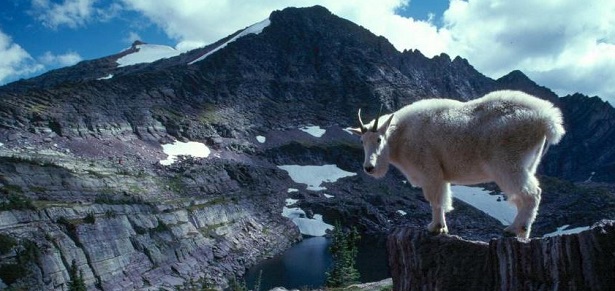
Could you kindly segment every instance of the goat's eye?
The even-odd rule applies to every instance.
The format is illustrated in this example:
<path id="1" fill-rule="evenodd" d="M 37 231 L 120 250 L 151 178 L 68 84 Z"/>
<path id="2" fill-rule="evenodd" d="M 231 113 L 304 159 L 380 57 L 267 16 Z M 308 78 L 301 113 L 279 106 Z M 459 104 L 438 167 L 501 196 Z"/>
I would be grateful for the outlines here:
<path id="1" fill-rule="evenodd" d="M 381 138 L 378 138 L 377 141 L 378 144 L 382 143 L 381 142 Z"/>

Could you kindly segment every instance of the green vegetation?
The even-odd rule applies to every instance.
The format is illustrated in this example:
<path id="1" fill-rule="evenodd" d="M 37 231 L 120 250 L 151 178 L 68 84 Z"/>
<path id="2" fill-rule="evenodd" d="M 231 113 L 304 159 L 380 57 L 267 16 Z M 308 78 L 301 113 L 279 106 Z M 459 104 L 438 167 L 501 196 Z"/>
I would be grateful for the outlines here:
<path id="1" fill-rule="evenodd" d="M 17 241 L 9 235 L 3 233 L 1 234 L 0 235 L 0 255 L 4 255 L 8 253 L 13 247 L 17 245 Z"/>
<path id="2" fill-rule="evenodd" d="M 49 110 L 50 106 L 45 104 L 34 104 L 29 108 L 31 113 L 36 114 L 44 114 Z"/>
<path id="3" fill-rule="evenodd" d="M 155 232 L 160 232 L 169 231 L 170 229 L 168 225 L 167 225 L 159 219 L 158 218 L 158 223 L 156 227 L 153 229 L 151 229 Z"/>
<path id="4" fill-rule="evenodd" d="M 202 277 L 195 281 L 192 277 L 189 281 L 185 281 L 182 286 L 177 286 L 176 285 L 175 290 L 180 291 L 213 291 L 217 290 L 214 285 L 209 279 Z"/>
<path id="5" fill-rule="evenodd" d="M 0 266 L 0 278 L 4 283 L 9 285 L 12 284 L 24 276 L 27 272 L 28 271 L 18 264 L 12 263 L 8 263 L 10 264 L 5 264 Z"/>
<path id="6" fill-rule="evenodd" d="M 114 210 L 110 209 L 109 209 L 105 211 L 105 217 L 108 219 L 115 218 L 117 214 L 116 213 Z"/>
<path id="7" fill-rule="evenodd" d="M 135 225 L 134 227 L 133 225 L 133 228 L 137 234 L 142 235 L 146 234 L 147 232 L 148 234 L 148 230 L 145 228 Z"/>
<path id="8" fill-rule="evenodd" d="M 223 222 L 221 223 L 210 225 L 206 225 L 208 226 L 199 229 L 199 230 L 203 236 L 208 237 L 215 237 L 215 230 L 228 224 Z M 231 222 L 229 223 L 233 223 L 235 222 Z"/>
<path id="9" fill-rule="evenodd" d="M 64 217 L 62 216 L 58 218 L 56 222 L 60 225 L 64 226 L 66 230 L 67 235 L 75 242 L 76 246 L 80 247 L 82 246 L 78 238 L 77 231 L 77 226 L 79 222 L 80 221 L 70 221 Z"/>
<path id="10" fill-rule="evenodd" d="M 0 211 L 7 210 L 36 210 L 30 198 L 24 195 L 22 188 L 18 186 L 14 185 L 6 185 L 0 188 L 0 197 L 2 198 L 0 202 Z"/>
<path id="11" fill-rule="evenodd" d="M 345 232 L 339 222 L 336 222 L 335 229 L 333 235 L 332 242 L 329 249 L 333 259 L 333 269 L 327 273 L 326 287 L 342 287 L 357 283 L 360 275 L 356 267 L 356 259 L 358 252 L 357 242 L 360 240 L 360 236 L 355 227 L 351 231 Z"/>
<path id="12" fill-rule="evenodd" d="M 248 289 L 245 281 L 244 280 L 240 281 L 233 277 L 229 282 L 229 290 L 232 291 L 248 291 Z"/>
<path id="13" fill-rule="evenodd" d="M 59 166 L 54 163 L 51 159 L 47 160 L 43 160 L 43 155 L 33 155 L 29 156 L 12 156 L 8 157 L 6 156 L 0 157 L 0 160 L 3 160 L 9 163 L 14 163 L 16 164 L 23 163 L 45 167 L 53 167 L 60 168 Z"/>
<path id="14" fill-rule="evenodd" d="M 29 269 L 28 265 L 36 261 L 39 255 L 39 251 L 38 248 L 34 242 L 26 240 L 17 246 L 17 253 L 16 262 L 4 264 L 0 265 L 0 279 L 6 284 L 10 285 L 14 283 L 21 278 L 25 277 L 29 275 Z"/>
<path id="15" fill-rule="evenodd" d="M 181 193 L 185 192 L 185 188 L 184 184 L 182 180 L 182 176 L 178 174 L 177 174 L 170 179 L 167 185 L 171 191 L 177 194 L 181 194 Z"/>
<path id="16" fill-rule="evenodd" d="M 139 196 L 134 196 L 124 197 L 118 198 L 113 195 L 114 191 L 110 188 L 104 188 L 101 193 L 96 195 L 94 199 L 94 203 L 101 204 L 119 205 L 124 204 L 146 204 L 148 203 Z"/>
<path id="17" fill-rule="evenodd" d="M 79 270 L 76 265 L 76 262 L 73 258 L 69 272 L 70 280 L 68 283 L 68 290 L 71 291 L 86 291 L 87 289 L 84 282 L 83 278 L 83 274 L 82 270 Z"/>
<path id="18" fill-rule="evenodd" d="M 48 190 L 44 187 L 36 186 L 29 186 L 30 191 L 38 193 L 44 193 Z"/>
<path id="19" fill-rule="evenodd" d="M 212 104 L 208 104 L 204 106 L 203 107 L 197 118 L 198 118 L 199 122 L 203 124 L 207 124 L 216 123 L 216 122 L 221 120 L 223 118 L 220 114 L 218 109 Z"/>
<path id="20" fill-rule="evenodd" d="M 224 196 L 219 196 L 200 204 L 196 204 L 193 200 L 188 208 L 189 211 L 201 210 L 211 206 L 220 204 L 224 204 L 228 203 L 227 198 Z"/>
<path id="21" fill-rule="evenodd" d="M 93 212 L 88 212 L 83 221 L 86 223 L 93 224 L 97 221 L 96 220 L 95 216 Z"/>

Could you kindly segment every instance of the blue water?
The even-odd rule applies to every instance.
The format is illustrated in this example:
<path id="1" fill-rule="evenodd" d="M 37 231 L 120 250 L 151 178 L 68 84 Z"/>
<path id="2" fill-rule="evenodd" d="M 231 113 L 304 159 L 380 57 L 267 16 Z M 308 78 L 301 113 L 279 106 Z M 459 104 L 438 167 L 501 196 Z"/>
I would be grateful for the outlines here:
<path id="1" fill-rule="evenodd" d="M 288 289 L 294 289 L 315 288 L 323 286 L 326 280 L 326 273 L 332 265 L 332 259 L 328 249 L 330 239 L 322 237 L 309 237 L 295 245 L 280 255 L 265 261 L 249 269 L 245 277 L 246 283 L 249 289 L 255 289 L 254 285 L 258 278 L 260 272 L 262 271 L 260 290 L 268 290 L 275 287 L 284 287 Z M 359 243 L 359 253 L 357 259 L 357 268 L 361 275 L 360 282 L 367 282 L 378 281 L 390 277 L 387 261 L 385 243 L 383 238 L 368 238 L 362 239 Z"/>

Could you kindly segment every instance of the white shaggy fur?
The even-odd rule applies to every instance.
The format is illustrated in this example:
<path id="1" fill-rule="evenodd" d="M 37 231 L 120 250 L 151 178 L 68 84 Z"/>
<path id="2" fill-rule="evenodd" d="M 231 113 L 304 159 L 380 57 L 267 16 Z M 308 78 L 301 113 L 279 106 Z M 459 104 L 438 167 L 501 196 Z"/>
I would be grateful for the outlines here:
<path id="1" fill-rule="evenodd" d="M 432 220 L 428 227 L 429 232 L 448 233 L 444 214 L 452 209 L 450 184 L 473 184 L 494 181 L 517 207 L 517 214 L 513 223 L 504 230 L 523 238 L 528 238 L 541 198 L 541 191 L 535 173 L 546 146 L 558 143 L 565 133 L 561 111 L 549 102 L 518 91 L 496 91 L 474 100 L 466 102 L 444 99 L 434 99 L 422 100 L 404 107 L 394 113 L 379 117 L 377 129 L 373 127 L 374 121 L 350 130 L 361 136 L 365 152 L 364 170 L 374 177 L 383 177 L 391 164 L 400 170 L 413 185 L 421 187 L 432 208 Z"/>

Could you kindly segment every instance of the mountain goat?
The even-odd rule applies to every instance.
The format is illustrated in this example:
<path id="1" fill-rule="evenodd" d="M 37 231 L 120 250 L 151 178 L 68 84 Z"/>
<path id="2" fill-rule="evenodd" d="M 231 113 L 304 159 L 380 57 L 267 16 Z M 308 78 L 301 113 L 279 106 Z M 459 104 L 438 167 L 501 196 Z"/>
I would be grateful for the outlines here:
<path id="1" fill-rule="evenodd" d="M 358 112 L 360 127 L 349 129 L 361 137 L 365 153 L 364 172 L 378 179 L 386 174 L 390 164 L 398 168 L 413 185 L 421 188 L 432 209 L 432 220 L 427 227 L 431 233 L 448 233 L 444 214 L 452 209 L 450 183 L 467 185 L 494 181 L 517 208 L 517 214 L 512 224 L 504 229 L 505 233 L 528 239 L 536 215 L 542 192 L 535 174 L 539 163 L 549 144 L 557 144 L 565 133 L 561 111 L 549 102 L 518 91 L 496 91 L 474 100 L 463 102 L 447 99 L 432 99 L 422 100 L 406 106 L 391 114 L 379 116 L 368 124 L 362 122 L 360 108 Z"/>

